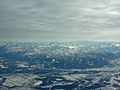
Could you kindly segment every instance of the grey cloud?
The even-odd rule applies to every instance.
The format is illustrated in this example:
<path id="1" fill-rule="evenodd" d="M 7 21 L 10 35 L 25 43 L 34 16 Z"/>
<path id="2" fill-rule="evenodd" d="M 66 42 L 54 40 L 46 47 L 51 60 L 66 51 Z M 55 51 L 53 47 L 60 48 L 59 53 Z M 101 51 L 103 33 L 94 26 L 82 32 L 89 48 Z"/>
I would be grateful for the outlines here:
<path id="1" fill-rule="evenodd" d="M 120 1 L 118 0 L 34 0 L 36 1 L 30 0 L 1 0 L 0 7 L 0 33 L 0 38 L 9 38 L 14 39 L 12 38 L 25 39 L 33 39 L 31 38 L 38 39 L 104 39 L 104 38 L 113 40 L 117 40 L 119 37 L 117 33 L 120 33 L 119 28 L 120 30 L 120 23 L 119 25 L 120 19 Z M 11 33 L 13 32 L 14 34 Z M 116 33 L 111 33 L 114 32 Z"/>

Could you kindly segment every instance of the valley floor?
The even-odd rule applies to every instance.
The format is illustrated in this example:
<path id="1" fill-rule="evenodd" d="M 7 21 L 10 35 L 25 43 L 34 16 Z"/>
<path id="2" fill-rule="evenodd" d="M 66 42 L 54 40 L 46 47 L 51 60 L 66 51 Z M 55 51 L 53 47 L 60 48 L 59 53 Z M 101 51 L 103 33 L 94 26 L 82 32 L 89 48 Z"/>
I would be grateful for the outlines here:
<path id="1" fill-rule="evenodd" d="M 43 70 L 47 72 L 45 72 L 40 74 L 38 73 L 24 73 L 26 72 L 22 73 L 4 74 L 0 74 L 0 90 L 120 90 L 120 72 L 119 68 L 101 68 L 99 69 L 73 69 L 69 70 L 65 69 L 55 69 L 47 70 L 49 69 L 45 69 Z"/>

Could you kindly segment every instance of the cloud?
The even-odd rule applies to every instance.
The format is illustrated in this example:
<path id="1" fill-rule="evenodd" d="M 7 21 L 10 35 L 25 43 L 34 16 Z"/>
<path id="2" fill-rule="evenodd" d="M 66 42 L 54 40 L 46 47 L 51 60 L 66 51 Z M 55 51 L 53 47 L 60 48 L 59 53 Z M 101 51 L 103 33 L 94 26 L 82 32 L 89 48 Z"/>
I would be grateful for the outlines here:
<path id="1" fill-rule="evenodd" d="M 105 38 L 111 40 L 119 40 L 119 35 L 116 33 L 120 33 L 120 1 L 118 0 L 34 0 L 36 1 L 30 0 L 1 0 L 0 6 L 0 10 L 1 14 L 0 15 L 0 38 L 5 39 L 15 39 L 13 38 L 20 39 L 41 39 L 47 40 L 50 39 L 50 40 L 57 39 L 87 39 L 85 40 L 91 39 L 102 40 Z"/>

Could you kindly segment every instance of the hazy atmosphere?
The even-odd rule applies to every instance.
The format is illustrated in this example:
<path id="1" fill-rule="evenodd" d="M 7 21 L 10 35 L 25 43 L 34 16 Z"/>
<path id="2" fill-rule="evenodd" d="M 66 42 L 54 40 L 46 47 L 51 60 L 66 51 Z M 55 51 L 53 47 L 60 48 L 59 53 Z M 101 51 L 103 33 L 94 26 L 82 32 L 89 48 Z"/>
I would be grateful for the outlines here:
<path id="1" fill-rule="evenodd" d="M 119 40 L 120 30 L 120 0 L 0 0 L 0 39 L 3 40 L 76 40 L 80 39 L 89 40 Z"/>

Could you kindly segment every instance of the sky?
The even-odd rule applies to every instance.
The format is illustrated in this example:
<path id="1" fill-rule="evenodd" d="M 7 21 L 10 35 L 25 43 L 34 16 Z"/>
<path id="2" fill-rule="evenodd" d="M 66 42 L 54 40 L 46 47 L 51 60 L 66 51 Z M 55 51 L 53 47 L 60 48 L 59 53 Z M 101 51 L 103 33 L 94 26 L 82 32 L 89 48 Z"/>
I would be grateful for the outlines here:
<path id="1" fill-rule="evenodd" d="M 116 40 L 120 41 L 120 0 L 0 0 L 0 40 Z"/>

